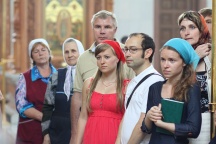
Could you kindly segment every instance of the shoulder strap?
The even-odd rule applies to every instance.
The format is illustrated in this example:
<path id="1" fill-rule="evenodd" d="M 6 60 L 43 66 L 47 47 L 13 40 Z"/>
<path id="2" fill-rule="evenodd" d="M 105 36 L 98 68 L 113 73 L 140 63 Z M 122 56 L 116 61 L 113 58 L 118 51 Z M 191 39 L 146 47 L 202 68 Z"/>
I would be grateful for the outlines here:
<path id="1" fill-rule="evenodd" d="M 144 77 L 143 76 L 143 80 L 142 78 L 137 85 L 135 87 L 129 97 L 127 102 L 126 107 L 127 108 L 129 104 L 133 94 L 139 85 L 149 77 L 152 75 L 159 75 L 159 74 L 151 73 L 149 74 Z M 160 75 L 160 76 L 161 76 L 162 75 Z"/>

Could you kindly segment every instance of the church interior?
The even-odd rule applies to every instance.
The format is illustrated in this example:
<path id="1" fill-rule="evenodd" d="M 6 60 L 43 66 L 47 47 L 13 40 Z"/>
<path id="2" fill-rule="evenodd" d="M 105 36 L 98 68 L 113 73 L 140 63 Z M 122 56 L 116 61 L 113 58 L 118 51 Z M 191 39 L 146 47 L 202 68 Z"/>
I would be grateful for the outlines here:
<path id="1" fill-rule="evenodd" d="M 212 0 L 206 0 L 140 0 L 133 1 L 119 0 L 0 0 L 0 82 L 0 90 L 2 91 L 4 98 L 0 103 L 2 124 L 0 127 L 0 143 L 14 144 L 15 143 L 18 118 L 18 114 L 15 107 L 15 102 L 14 98 L 17 81 L 20 73 L 24 72 L 31 67 L 31 62 L 28 55 L 28 45 L 31 40 L 37 38 L 45 38 L 48 42 L 51 48 L 53 58 L 52 63 L 57 69 L 65 66 L 61 50 L 62 44 L 66 38 L 71 37 L 78 39 L 83 43 L 85 49 L 89 48 L 94 41 L 92 29 L 90 22 L 93 14 L 103 9 L 116 13 L 119 23 L 116 38 L 120 40 L 123 36 L 128 35 L 133 32 L 146 32 L 154 38 L 155 43 L 158 48 L 162 46 L 168 39 L 175 37 L 179 37 L 179 32 L 177 22 L 178 15 L 187 10 L 193 10 L 197 11 L 202 8 L 207 7 L 212 7 Z M 160 72 L 159 61 L 159 51 L 156 50 L 153 64 Z M 124 23 L 128 21 L 128 25 Z"/>

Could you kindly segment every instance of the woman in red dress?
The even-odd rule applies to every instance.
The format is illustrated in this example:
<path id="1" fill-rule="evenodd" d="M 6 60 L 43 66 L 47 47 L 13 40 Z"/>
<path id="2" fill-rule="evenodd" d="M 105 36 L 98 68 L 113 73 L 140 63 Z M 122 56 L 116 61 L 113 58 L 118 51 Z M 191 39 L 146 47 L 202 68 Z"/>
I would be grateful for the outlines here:
<path id="1" fill-rule="evenodd" d="M 111 144 L 115 143 L 118 131 L 119 125 L 123 116 L 124 110 L 124 91 L 127 84 L 129 80 L 125 80 L 123 68 L 123 63 L 125 62 L 125 58 L 119 45 L 117 42 L 110 40 L 105 40 L 100 44 L 96 47 L 95 56 L 97 60 L 98 70 L 95 76 L 86 80 L 83 87 L 82 94 L 82 106 L 80 116 L 78 122 L 78 131 L 76 143 L 79 144 L 81 143 L 86 144 Z"/>

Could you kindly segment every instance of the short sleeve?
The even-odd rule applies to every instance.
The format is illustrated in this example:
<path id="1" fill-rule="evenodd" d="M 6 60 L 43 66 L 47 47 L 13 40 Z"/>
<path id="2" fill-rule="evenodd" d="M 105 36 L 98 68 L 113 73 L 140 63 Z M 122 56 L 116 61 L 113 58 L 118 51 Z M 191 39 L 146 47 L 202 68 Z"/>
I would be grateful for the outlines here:
<path id="1" fill-rule="evenodd" d="M 74 92 L 82 92 L 83 81 L 81 73 L 81 64 L 78 58 L 78 61 L 76 67 L 75 77 L 73 87 Z"/>

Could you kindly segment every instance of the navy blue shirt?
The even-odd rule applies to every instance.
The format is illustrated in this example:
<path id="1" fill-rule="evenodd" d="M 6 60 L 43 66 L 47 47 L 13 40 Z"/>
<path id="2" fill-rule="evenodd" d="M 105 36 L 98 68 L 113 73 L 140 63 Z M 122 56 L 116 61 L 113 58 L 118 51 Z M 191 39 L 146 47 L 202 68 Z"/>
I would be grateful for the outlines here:
<path id="1" fill-rule="evenodd" d="M 156 126 L 153 122 L 152 125 L 152 133 L 151 138 L 149 144 L 167 144 L 168 141 L 169 143 L 170 144 L 188 144 L 189 142 L 187 138 L 195 138 L 199 136 L 201 125 L 201 119 L 200 94 L 200 87 L 196 84 L 195 84 L 189 89 L 188 94 L 188 100 L 184 105 L 182 117 L 181 122 L 180 124 L 175 124 L 175 130 L 174 135 L 168 135 L 157 132 L 156 131 Z M 167 81 L 163 81 L 165 82 L 158 82 L 152 85 L 149 89 L 148 99 L 147 108 L 147 113 L 151 108 L 153 106 L 158 106 L 159 102 L 160 104 L 162 99 L 161 94 L 163 84 Z"/>

